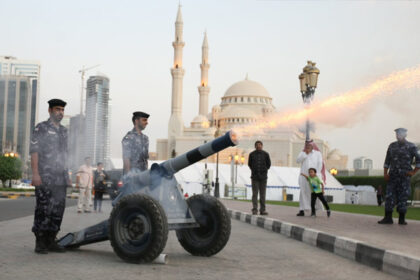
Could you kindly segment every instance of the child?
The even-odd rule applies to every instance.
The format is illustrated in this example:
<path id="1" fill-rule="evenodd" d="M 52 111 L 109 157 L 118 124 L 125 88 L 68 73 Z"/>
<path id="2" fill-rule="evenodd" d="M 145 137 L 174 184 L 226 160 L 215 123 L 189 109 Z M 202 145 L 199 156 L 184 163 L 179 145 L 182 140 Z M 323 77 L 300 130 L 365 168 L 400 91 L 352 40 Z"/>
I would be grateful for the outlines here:
<path id="1" fill-rule="evenodd" d="M 311 208 L 312 212 L 311 216 L 316 216 L 315 213 L 315 204 L 316 198 L 319 198 L 322 203 L 327 210 L 327 216 L 330 217 L 331 212 L 323 194 L 324 192 L 324 185 L 322 181 L 317 177 L 316 172 L 317 172 L 315 168 L 311 168 L 307 171 L 309 172 L 309 176 L 306 175 L 302 173 L 300 174 L 303 176 L 307 179 L 312 189 L 311 198 Z M 321 188 L 322 185 L 322 190 Z"/>

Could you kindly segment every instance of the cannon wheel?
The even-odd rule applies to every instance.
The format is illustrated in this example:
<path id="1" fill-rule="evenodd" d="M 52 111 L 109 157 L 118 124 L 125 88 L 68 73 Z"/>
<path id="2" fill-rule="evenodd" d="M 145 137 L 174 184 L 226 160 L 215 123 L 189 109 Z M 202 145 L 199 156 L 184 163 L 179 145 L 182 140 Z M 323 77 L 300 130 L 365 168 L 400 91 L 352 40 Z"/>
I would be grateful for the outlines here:
<path id="1" fill-rule="evenodd" d="M 225 207 L 217 198 L 207 195 L 196 195 L 191 197 L 186 201 L 195 218 L 200 227 L 198 228 L 193 228 L 181 229 L 176 231 L 177 238 L 184 249 L 193 255 L 202 256 L 210 256 L 215 254 L 222 250 L 229 240 L 231 228 L 231 223 L 229 215 Z"/>
<path id="2" fill-rule="evenodd" d="M 157 201 L 146 195 L 137 193 L 123 197 L 112 210 L 109 221 L 109 238 L 115 253 L 123 260 L 132 263 L 139 263 L 150 262 L 157 258 L 165 247 L 168 235 L 168 228 L 167 219 L 164 210 Z"/>

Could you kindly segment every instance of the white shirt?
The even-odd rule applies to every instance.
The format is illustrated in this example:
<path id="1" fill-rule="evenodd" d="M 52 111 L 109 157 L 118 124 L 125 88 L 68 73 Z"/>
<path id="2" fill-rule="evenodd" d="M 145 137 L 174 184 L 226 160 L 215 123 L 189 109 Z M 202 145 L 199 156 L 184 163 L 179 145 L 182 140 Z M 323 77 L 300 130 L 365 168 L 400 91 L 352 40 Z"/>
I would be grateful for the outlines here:
<path id="1" fill-rule="evenodd" d="M 308 175 L 308 172 L 309 168 L 315 168 L 317 172 L 317 174 L 320 174 L 323 166 L 322 156 L 320 152 L 312 149 L 311 153 L 307 154 L 303 151 L 299 154 L 296 161 L 301 164 L 301 173 Z"/>
<path id="2" fill-rule="evenodd" d="M 92 188 L 92 184 L 93 180 L 92 181 L 93 173 L 93 168 L 94 167 L 90 166 L 89 167 L 84 164 L 79 168 L 78 172 L 80 187 L 85 187 Z"/>

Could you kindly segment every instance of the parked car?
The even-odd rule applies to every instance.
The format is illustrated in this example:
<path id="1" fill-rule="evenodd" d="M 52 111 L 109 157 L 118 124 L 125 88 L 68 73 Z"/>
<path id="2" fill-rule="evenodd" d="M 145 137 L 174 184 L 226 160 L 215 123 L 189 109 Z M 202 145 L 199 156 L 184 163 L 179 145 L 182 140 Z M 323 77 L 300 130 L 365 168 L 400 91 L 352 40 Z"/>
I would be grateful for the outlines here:
<path id="1" fill-rule="evenodd" d="M 122 186 L 122 169 L 116 169 L 107 171 L 105 172 L 108 174 L 109 178 L 107 182 L 107 192 L 112 200 L 119 194 L 119 190 Z"/>
<path id="2" fill-rule="evenodd" d="M 24 183 L 23 182 L 19 183 L 20 184 L 14 186 L 14 188 L 21 189 L 30 189 L 34 190 L 35 188 L 35 187 L 27 183 Z"/>

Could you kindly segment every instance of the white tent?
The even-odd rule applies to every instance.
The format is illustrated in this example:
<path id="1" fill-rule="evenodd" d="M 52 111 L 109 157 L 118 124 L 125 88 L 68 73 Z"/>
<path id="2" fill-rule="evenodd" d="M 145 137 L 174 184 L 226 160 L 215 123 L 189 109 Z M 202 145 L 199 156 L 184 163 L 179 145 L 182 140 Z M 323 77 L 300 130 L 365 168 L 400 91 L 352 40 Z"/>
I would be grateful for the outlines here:
<path id="1" fill-rule="evenodd" d="M 375 205 L 377 204 L 377 200 L 376 193 L 374 187 L 370 186 L 364 186 L 344 185 L 345 193 L 345 203 L 348 204 L 356 204 L 371 205 Z"/>

